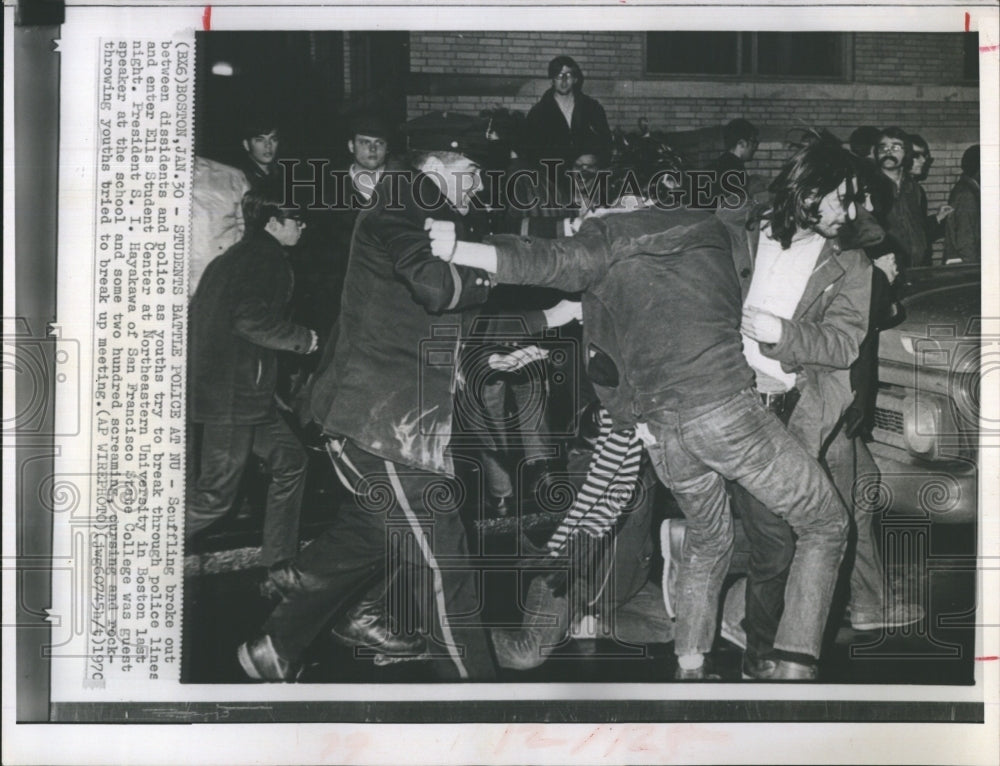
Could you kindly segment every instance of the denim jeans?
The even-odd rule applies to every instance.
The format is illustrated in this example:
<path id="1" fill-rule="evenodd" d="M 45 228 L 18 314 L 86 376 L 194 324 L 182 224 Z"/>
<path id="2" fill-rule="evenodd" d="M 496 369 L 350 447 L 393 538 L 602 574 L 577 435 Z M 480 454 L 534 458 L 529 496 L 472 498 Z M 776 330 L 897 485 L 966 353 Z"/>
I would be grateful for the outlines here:
<path id="1" fill-rule="evenodd" d="M 733 522 L 724 479 L 735 481 L 790 524 L 798 539 L 785 591 L 785 607 L 775 638 L 775 648 L 819 658 L 822 637 L 847 536 L 847 512 L 821 466 L 762 404 L 754 390 L 747 389 L 724 400 L 678 410 L 655 409 L 646 416 L 647 424 L 657 443 L 649 450 L 660 479 L 670 488 L 688 522 L 678 581 L 675 650 L 678 655 L 708 653 L 715 638 L 719 595 L 733 551 Z"/>
<path id="2" fill-rule="evenodd" d="M 510 460 L 518 436 L 525 463 L 547 458 L 551 452 L 545 445 L 543 437 L 549 429 L 546 410 L 548 392 L 543 382 L 544 371 L 535 377 L 525 373 L 522 380 L 513 375 L 494 374 L 481 386 L 479 397 L 491 434 L 492 448 L 482 454 L 487 491 L 494 497 L 511 497 L 514 493 L 510 464 L 517 465 L 521 460 Z M 513 399 L 513 411 L 508 415 L 508 399 Z"/>
<path id="3" fill-rule="evenodd" d="M 843 501 L 852 512 L 856 535 L 852 535 L 853 544 L 848 550 L 846 565 L 850 565 L 850 590 L 849 605 L 852 615 L 873 615 L 877 618 L 883 614 L 886 586 L 879 542 L 875 534 L 875 513 L 865 508 L 863 502 L 856 502 L 855 498 L 863 498 L 880 479 L 879 471 L 868 447 L 861 438 L 848 439 L 840 432 L 826 454 L 826 462 L 834 483 Z"/>
<path id="4" fill-rule="evenodd" d="M 733 488 L 733 501 L 739 511 L 751 545 L 751 557 L 748 575 L 745 624 L 748 654 L 755 658 L 765 657 L 772 648 L 782 613 L 787 575 L 795 552 L 795 538 L 788 524 L 773 514 L 745 490 L 737 486 Z M 866 445 L 859 439 L 847 439 L 840 430 L 829 444 L 824 460 L 841 499 L 852 511 L 856 535 L 851 535 L 853 544 L 848 547 L 842 568 L 850 577 L 850 607 L 853 615 L 882 615 L 884 587 L 881 561 L 874 534 L 874 516 L 853 503 L 855 478 L 867 483 L 878 477 L 878 470 Z"/>

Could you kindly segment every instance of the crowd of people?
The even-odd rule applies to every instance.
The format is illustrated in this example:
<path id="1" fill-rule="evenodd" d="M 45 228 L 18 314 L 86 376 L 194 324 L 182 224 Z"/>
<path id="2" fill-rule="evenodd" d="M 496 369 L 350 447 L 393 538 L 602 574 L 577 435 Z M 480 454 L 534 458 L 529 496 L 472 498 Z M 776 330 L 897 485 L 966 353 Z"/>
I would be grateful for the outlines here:
<path id="1" fill-rule="evenodd" d="M 583 92 L 584 73 L 571 57 L 556 56 L 547 67 L 552 86 L 526 116 L 498 109 L 476 117 L 436 112 L 405 123 L 405 153 L 393 126 L 374 114 L 355 117 L 347 147 L 350 165 L 329 174 L 324 163 L 281 163 L 281 129 L 265 120 L 246 127 L 242 169 L 201 158 L 195 164 L 189 371 L 190 418 L 201 430 L 199 469 L 188 491 L 186 537 L 197 535 L 231 511 L 246 464 L 256 454 L 270 473 L 261 557 L 267 572 L 260 591 L 276 605 L 260 632 L 237 649 L 245 674 L 260 681 L 295 681 L 307 649 L 327 626 L 346 644 L 430 660 L 441 679 L 487 681 L 499 667 L 523 669 L 541 665 L 580 617 L 573 593 L 612 569 L 631 588 L 614 602 L 676 650 L 676 680 L 710 679 L 721 598 L 727 600 L 722 635 L 744 648 L 743 676 L 759 681 L 816 679 L 838 578 L 850 579 L 849 622 L 862 630 L 911 624 L 925 614 L 886 590 L 872 518 L 854 504 L 856 481 L 878 473 L 868 449 L 876 396 L 878 332 L 902 318 L 893 284 L 906 269 L 928 265 L 934 241 L 944 238 L 945 260 L 979 261 L 979 147 L 969 147 L 949 203 L 930 214 L 921 182 L 932 160 L 925 140 L 896 128 L 858 128 L 847 146 L 825 130 L 805 134 L 774 179 L 765 183 L 747 171 L 759 144 L 758 129 L 743 118 L 724 127 L 724 153 L 700 174 L 645 125 L 629 137 L 611 132 L 602 106 Z M 460 499 L 471 495 L 456 489 L 456 449 L 473 450 L 483 478 L 482 509 L 487 516 L 512 516 L 520 498 L 544 496 L 544 484 L 568 460 L 554 436 L 579 420 L 552 392 L 553 338 L 576 337 L 578 388 L 588 390 L 594 427 L 573 501 L 546 545 L 525 555 L 534 568 L 520 628 L 486 630 Z M 307 470 L 306 445 L 323 450 L 349 498 L 315 539 L 299 551 L 299 519 Z M 650 512 L 656 480 L 671 492 L 682 514 L 659 529 L 665 576 L 658 591 L 622 550 L 653 549 Z M 724 596 L 738 524 L 751 551 L 746 579 Z M 393 615 L 402 598 L 421 614 L 420 630 L 406 632 Z M 849 537 L 854 541 L 849 572 L 841 569 Z"/>

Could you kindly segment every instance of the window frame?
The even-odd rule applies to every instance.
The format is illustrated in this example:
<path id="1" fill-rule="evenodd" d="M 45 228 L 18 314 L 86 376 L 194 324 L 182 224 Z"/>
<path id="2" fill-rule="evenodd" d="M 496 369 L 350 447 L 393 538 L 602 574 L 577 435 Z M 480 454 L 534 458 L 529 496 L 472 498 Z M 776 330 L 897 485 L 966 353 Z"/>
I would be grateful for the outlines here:
<path id="1" fill-rule="evenodd" d="M 785 82 L 849 83 L 854 81 L 854 34 L 849 32 L 841 32 L 830 30 L 819 30 L 838 35 L 840 40 L 841 74 L 833 76 L 779 74 L 775 75 L 739 72 L 730 74 L 685 73 L 654 72 L 649 69 L 648 53 L 650 40 L 650 34 L 677 31 L 675 30 L 649 30 L 642 34 L 643 78 L 650 80 L 680 80 L 730 82 L 762 82 L 766 83 Z M 738 32 L 736 40 L 736 60 L 738 69 L 742 71 L 744 51 L 748 41 L 750 48 L 750 58 L 753 68 L 757 70 L 758 33 L 771 30 L 761 30 L 749 32 Z M 798 34 L 793 31 L 787 34 Z"/>

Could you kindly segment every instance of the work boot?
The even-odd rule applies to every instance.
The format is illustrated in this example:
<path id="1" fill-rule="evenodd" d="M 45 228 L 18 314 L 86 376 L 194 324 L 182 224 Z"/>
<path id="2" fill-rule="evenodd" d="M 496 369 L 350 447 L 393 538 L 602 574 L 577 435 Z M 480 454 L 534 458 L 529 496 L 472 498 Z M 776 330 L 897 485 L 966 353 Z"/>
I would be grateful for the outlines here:
<path id="1" fill-rule="evenodd" d="M 427 649 L 424 637 L 418 633 L 406 634 L 393 632 L 387 612 L 386 601 L 389 583 L 380 579 L 373 587 L 368 590 L 357 604 L 346 612 L 334 625 L 331 631 L 332 636 L 345 646 L 371 648 L 388 655 L 416 655 L 424 653 Z"/>
<path id="2" fill-rule="evenodd" d="M 525 624 L 519 629 L 492 629 L 491 634 L 498 663 L 501 667 L 519 670 L 528 670 L 539 666 L 548 658 L 554 647 L 564 641 L 568 635 L 569 617 L 569 605 L 565 591 L 557 596 L 554 591 L 565 582 L 565 573 L 560 575 L 537 576 L 532 580 L 527 594 Z"/>
<path id="3" fill-rule="evenodd" d="M 242 644 L 238 647 L 237 656 L 241 668 L 248 677 L 256 681 L 271 682 L 291 682 L 296 681 L 301 673 L 302 668 L 300 664 L 291 661 L 279 654 L 273 644 L 271 637 L 265 633 L 256 638 Z"/>

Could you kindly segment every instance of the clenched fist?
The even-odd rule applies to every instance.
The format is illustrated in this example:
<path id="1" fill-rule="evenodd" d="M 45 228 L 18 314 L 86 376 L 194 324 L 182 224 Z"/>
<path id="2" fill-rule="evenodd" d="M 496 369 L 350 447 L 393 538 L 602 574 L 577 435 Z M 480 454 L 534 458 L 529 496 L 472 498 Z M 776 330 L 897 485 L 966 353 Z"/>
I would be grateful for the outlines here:
<path id="1" fill-rule="evenodd" d="M 752 339 L 762 343 L 775 344 L 780 342 L 783 328 L 781 319 L 772 313 L 750 306 L 745 306 L 743 310 L 742 324 L 741 328 L 743 333 Z"/>
<path id="2" fill-rule="evenodd" d="M 552 328 L 560 327 L 573 321 L 582 321 L 582 311 L 581 302 L 564 299 L 554 306 L 543 311 L 547 323 L 547 327 Z"/>
<path id="3" fill-rule="evenodd" d="M 425 229 L 430 237 L 432 255 L 448 263 L 453 260 L 457 242 L 455 226 L 454 222 L 427 218 L 425 222 Z"/>

